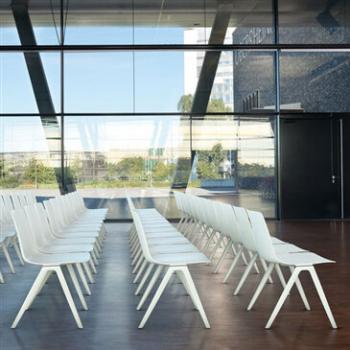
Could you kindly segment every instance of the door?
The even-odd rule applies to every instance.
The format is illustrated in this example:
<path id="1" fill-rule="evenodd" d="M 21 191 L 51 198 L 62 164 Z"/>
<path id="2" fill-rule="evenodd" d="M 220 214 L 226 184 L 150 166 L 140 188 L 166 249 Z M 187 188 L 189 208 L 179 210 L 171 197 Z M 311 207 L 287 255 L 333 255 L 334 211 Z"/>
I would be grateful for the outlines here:
<path id="1" fill-rule="evenodd" d="M 316 118 L 312 119 L 296 118 L 283 118 L 280 123 L 281 157 L 281 217 L 288 219 L 294 218 L 303 219 L 313 219 L 340 218 L 342 213 L 341 206 L 341 158 L 340 137 L 341 121 L 330 118 Z"/>

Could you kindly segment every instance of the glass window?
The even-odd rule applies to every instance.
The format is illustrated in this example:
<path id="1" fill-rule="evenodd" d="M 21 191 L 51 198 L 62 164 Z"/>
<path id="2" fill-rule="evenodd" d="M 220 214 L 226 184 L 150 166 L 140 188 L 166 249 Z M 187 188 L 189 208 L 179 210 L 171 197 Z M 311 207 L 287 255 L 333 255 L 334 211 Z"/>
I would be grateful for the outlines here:
<path id="1" fill-rule="evenodd" d="M 88 112 L 92 113 L 121 112 L 133 112 L 133 56 L 131 52 L 95 52 L 73 53 L 70 52 L 65 54 L 65 64 L 64 68 L 65 78 L 65 111 L 68 113 L 81 113 Z"/>
<path id="2" fill-rule="evenodd" d="M 350 1 L 330 1 L 326 0 L 310 1 L 297 0 L 293 1 L 285 0 L 279 0 L 279 39 L 281 43 L 292 43 L 313 44 L 322 43 L 327 44 L 346 43 L 350 43 L 350 23 L 349 19 L 350 13 Z"/>
<path id="3" fill-rule="evenodd" d="M 95 198 L 103 205 L 109 204 L 111 218 L 124 218 L 130 216 L 125 207 L 126 190 L 133 197 L 137 198 L 140 206 L 149 207 L 155 205 L 169 217 L 177 217 L 174 204 L 169 198 L 170 189 L 177 183 L 182 176 L 189 175 L 190 171 L 183 166 L 189 167 L 190 151 L 190 142 L 189 138 L 190 128 L 189 122 L 186 118 L 166 116 L 162 117 L 134 117 L 130 116 L 122 117 L 108 117 L 103 115 L 96 117 L 65 117 L 65 160 L 67 165 L 66 174 L 66 182 L 74 184 L 84 197 Z"/>
<path id="4" fill-rule="evenodd" d="M 222 117 L 207 116 L 203 118 L 197 118 L 192 121 L 192 152 L 193 164 L 189 191 L 196 195 L 207 196 L 250 209 L 262 211 L 266 217 L 275 217 L 275 203 L 276 199 L 275 186 L 275 166 L 274 123 L 273 118 L 235 117 L 230 116 Z"/>
<path id="5" fill-rule="evenodd" d="M 273 52 L 243 51 L 237 51 L 234 52 L 233 60 L 234 64 L 233 80 L 234 98 L 234 112 L 253 112 L 259 110 L 275 110 L 275 104 L 274 61 Z"/>
<path id="6" fill-rule="evenodd" d="M 0 53 L 0 113 L 60 113 L 60 57 L 59 53 L 48 53 L 29 52 L 25 53 Z M 49 107 L 53 104 L 53 110 Z"/>
<path id="7" fill-rule="evenodd" d="M 52 117 L 0 117 L 0 189 L 32 189 L 37 196 L 49 196 L 58 194 L 58 188 L 61 178 L 60 125 L 60 118 Z"/>
<path id="8" fill-rule="evenodd" d="M 350 52 L 338 52 L 324 51 L 322 52 L 282 52 L 281 57 L 281 109 L 292 109 L 301 112 L 350 112 L 350 84 L 349 80 L 350 74 Z"/>

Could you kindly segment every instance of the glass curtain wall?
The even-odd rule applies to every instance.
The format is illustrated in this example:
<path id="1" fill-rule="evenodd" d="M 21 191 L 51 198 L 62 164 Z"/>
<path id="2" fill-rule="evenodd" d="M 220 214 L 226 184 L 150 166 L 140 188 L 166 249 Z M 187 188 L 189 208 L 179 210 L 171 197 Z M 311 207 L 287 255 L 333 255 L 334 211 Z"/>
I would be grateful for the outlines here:
<path id="1" fill-rule="evenodd" d="M 172 193 L 177 189 L 263 211 L 267 217 L 278 217 L 279 121 L 284 113 L 349 112 L 348 99 L 349 53 L 336 51 L 335 44 L 345 51 L 349 42 L 349 1 L 315 2 L 272 0 L 242 1 L 199 0 L 183 1 L 134 0 L 90 1 L 73 0 L 32 1 L 6 0 L 0 3 L 0 184 L 2 190 L 32 190 L 44 197 L 77 189 L 91 207 L 108 206 L 110 219 L 126 219 L 129 214 L 125 204 L 126 191 L 136 199 L 140 207 L 155 206 L 170 219 L 178 216 Z M 314 44 L 319 45 L 318 50 L 306 48 Z M 321 88 L 325 83 L 329 88 L 325 93 Z"/>

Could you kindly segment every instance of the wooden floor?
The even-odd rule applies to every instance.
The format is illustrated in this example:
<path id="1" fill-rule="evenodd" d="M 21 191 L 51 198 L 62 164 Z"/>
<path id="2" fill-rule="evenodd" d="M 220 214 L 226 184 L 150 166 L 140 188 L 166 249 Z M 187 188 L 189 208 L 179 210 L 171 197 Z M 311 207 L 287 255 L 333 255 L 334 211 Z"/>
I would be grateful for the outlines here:
<path id="1" fill-rule="evenodd" d="M 0 263 L 5 274 L 6 284 L 0 286 L 0 350 L 40 350 L 63 349 L 67 350 L 152 349 L 255 349 L 311 349 L 350 349 L 350 222 L 272 222 L 269 227 L 277 236 L 337 261 L 337 264 L 322 265 L 317 269 L 336 319 L 340 327 L 337 331 L 331 329 L 314 289 L 306 275 L 301 278 L 312 308 L 310 312 L 304 311 L 298 295 L 293 291 L 276 320 L 272 330 L 265 330 L 264 326 L 281 292 L 281 286 L 276 282 L 267 286 L 252 312 L 244 311 L 260 275 L 251 275 L 239 296 L 231 295 L 244 266 L 238 269 L 227 284 L 222 284 L 223 273 L 211 274 L 212 266 L 196 266 L 191 270 L 212 327 L 209 331 L 204 329 L 200 318 L 180 284 L 172 283 L 165 292 L 145 328 L 141 331 L 136 328 L 144 312 L 135 310 L 139 298 L 133 295 L 134 287 L 131 276 L 127 234 L 128 224 L 107 224 L 108 236 L 96 280 L 96 284 L 92 286 L 92 296 L 87 297 L 89 311 L 79 311 L 85 328 L 81 330 L 77 329 L 62 293 L 57 287 L 57 281 L 54 275 L 31 308 L 24 316 L 16 330 L 11 330 L 10 325 L 37 273 L 37 268 L 28 265 L 24 267 L 16 266 L 18 272 L 15 276 L 8 273 L 1 257 Z"/>

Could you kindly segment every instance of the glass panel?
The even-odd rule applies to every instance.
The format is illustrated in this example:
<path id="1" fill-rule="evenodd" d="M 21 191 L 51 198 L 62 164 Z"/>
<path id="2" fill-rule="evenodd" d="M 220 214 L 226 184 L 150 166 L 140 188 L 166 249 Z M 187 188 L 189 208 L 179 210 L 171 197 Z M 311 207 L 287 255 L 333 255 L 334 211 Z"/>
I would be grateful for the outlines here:
<path id="1" fill-rule="evenodd" d="M 57 53 L 41 53 L 33 52 L 31 53 L 0 53 L 0 113 L 53 113 L 60 113 L 60 55 Z M 51 107 L 51 100 L 53 104 L 53 111 Z M 46 82 L 48 85 L 48 91 L 46 87 Z M 43 69 L 44 76 L 41 75 Z"/>
<path id="2" fill-rule="evenodd" d="M 326 52 L 282 52 L 281 57 L 281 109 L 292 109 L 301 112 L 350 112 L 350 85 L 349 81 L 350 71 L 350 52 Z"/>
<path id="3" fill-rule="evenodd" d="M 234 112 L 252 112 L 260 110 L 275 110 L 275 95 L 274 72 L 274 54 L 270 52 L 244 51 L 235 51 L 233 59 L 234 61 L 234 79 L 233 83 L 234 91 Z"/>
<path id="4" fill-rule="evenodd" d="M 68 44 L 133 44 L 133 26 L 132 1 L 88 1 L 84 2 L 79 0 L 65 0 L 65 10 L 67 10 L 67 15 L 64 42 Z"/>
<path id="5" fill-rule="evenodd" d="M 276 199 L 275 188 L 275 176 L 274 125 L 273 118 L 249 118 L 228 116 L 224 117 L 208 116 L 202 119 L 196 118 L 192 123 L 192 156 L 194 160 L 189 191 L 194 194 L 221 200 L 250 209 L 262 211 L 266 217 L 275 217 L 275 203 Z"/>
<path id="6" fill-rule="evenodd" d="M 178 217 L 173 200 L 169 201 L 169 195 L 170 189 L 179 177 L 178 172 L 189 176 L 189 169 L 183 169 L 184 164 L 189 168 L 190 150 L 189 134 L 190 128 L 188 119 L 177 117 L 115 117 L 99 116 L 97 117 L 65 117 L 65 151 L 67 168 L 66 173 L 67 181 L 74 184 L 84 197 L 89 198 L 88 205 L 94 207 L 107 205 L 110 209 L 108 218 L 125 218 L 129 215 L 125 201 L 126 191 L 133 197 L 137 198 L 138 205 L 142 207 L 149 207 L 156 206 L 168 217 Z"/>
<path id="7" fill-rule="evenodd" d="M 279 0 L 279 38 L 281 43 L 299 43 L 306 44 L 310 43 L 314 44 L 319 43 L 350 43 L 350 1 L 333 1 L 325 0 L 309 1 L 297 0 L 293 1 L 285 0 Z"/>
<path id="8" fill-rule="evenodd" d="M 42 196 L 46 197 L 59 194 L 58 185 L 61 179 L 61 172 L 60 167 L 61 163 L 60 142 L 60 120 L 55 118 L 25 117 L 0 117 L 0 189 L 32 189 L 37 196 Z"/>
<path id="9" fill-rule="evenodd" d="M 133 61 L 131 52 L 87 52 L 83 53 L 65 53 L 65 111 L 71 113 L 98 112 L 102 113 L 113 112 L 133 112 Z"/>
<path id="10" fill-rule="evenodd" d="M 0 2 L 0 45 L 18 45 L 22 44 L 31 45 L 58 45 L 60 42 L 60 34 L 61 30 L 60 21 L 60 0 L 52 0 L 48 1 L 34 0 L 29 1 L 27 6 L 26 1 L 16 1 L 5 0 Z M 26 35 L 21 40 L 16 26 L 20 26 L 19 29 Z M 34 42 L 30 35 L 32 27 L 33 28 L 34 34 Z M 18 19 L 17 23 L 14 19 Z M 28 17 L 29 21 L 25 21 Z"/>

